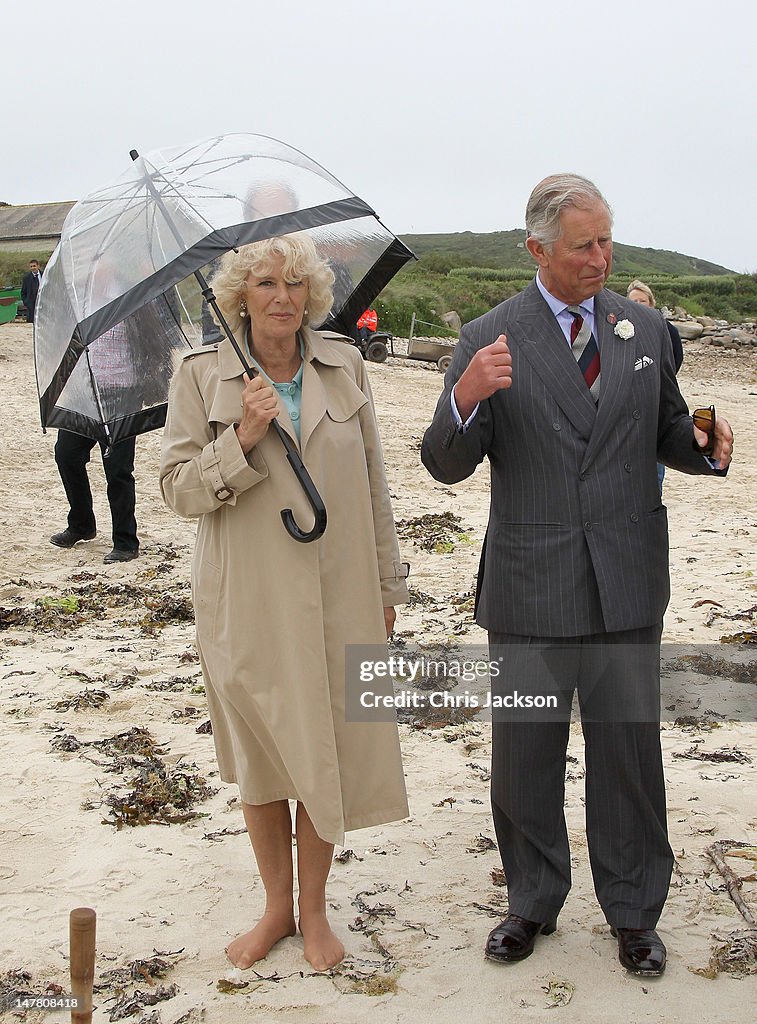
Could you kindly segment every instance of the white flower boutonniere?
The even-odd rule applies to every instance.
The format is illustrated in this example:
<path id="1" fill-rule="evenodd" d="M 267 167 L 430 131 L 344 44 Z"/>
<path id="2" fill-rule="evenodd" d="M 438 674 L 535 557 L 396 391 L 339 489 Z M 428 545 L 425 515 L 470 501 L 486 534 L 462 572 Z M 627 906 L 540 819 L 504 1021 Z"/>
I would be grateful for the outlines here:
<path id="1" fill-rule="evenodd" d="M 633 323 L 627 319 L 623 319 L 616 324 L 613 333 L 623 340 L 628 340 L 634 337 L 635 331 Z"/>

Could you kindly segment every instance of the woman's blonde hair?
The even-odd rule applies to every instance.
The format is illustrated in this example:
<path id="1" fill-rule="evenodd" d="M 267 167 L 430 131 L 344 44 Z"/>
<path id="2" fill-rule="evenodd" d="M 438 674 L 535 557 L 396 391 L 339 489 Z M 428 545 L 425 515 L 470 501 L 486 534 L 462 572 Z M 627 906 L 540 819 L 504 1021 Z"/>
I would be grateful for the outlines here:
<path id="1" fill-rule="evenodd" d="M 628 285 L 626 295 L 628 297 L 632 291 L 636 290 L 640 291 L 649 298 L 652 307 L 656 307 L 656 303 L 654 295 L 650 287 L 640 280 L 636 279 Z"/>
<path id="2" fill-rule="evenodd" d="M 257 277 L 265 277 L 271 270 L 277 256 L 283 258 L 283 276 L 288 282 L 307 281 L 308 294 L 304 323 L 319 326 L 326 318 L 333 304 L 332 288 L 335 278 L 327 263 L 319 256 L 311 237 L 301 232 L 270 238 L 241 247 L 237 252 L 232 250 L 223 256 L 220 269 L 213 277 L 211 282 L 218 304 L 232 331 L 236 331 L 245 320 L 240 310 L 240 302 L 245 296 L 245 284 L 250 273 Z"/>

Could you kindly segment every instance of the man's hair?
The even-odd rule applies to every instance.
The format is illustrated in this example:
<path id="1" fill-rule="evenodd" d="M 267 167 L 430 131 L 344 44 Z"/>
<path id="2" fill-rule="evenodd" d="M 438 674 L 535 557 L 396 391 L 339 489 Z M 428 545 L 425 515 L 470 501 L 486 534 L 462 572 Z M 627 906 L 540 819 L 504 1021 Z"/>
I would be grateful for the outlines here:
<path id="1" fill-rule="evenodd" d="M 627 286 L 626 296 L 628 297 L 632 291 L 637 290 L 645 294 L 650 300 L 652 307 L 656 306 L 655 296 L 651 288 L 639 279 L 635 279 Z"/>
<path id="2" fill-rule="evenodd" d="M 591 181 L 576 174 L 564 173 L 547 177 L 534 188 L 528 201 L 526 209 L 526 223 L 527 233 L 545 246 L 551 245 L 560 237 L 560 216 L 566 207 L 586 208 L 599 201 L 606 207 L 612 224 L 612 213 L 611 209 L 599 190 Z"/>
<path id="3" fill-rule="evenodd" d="M 36 259 L 30 259 L 29 264 L 35 264 L 39 266 L 40 264 L 38 260 Z"/>

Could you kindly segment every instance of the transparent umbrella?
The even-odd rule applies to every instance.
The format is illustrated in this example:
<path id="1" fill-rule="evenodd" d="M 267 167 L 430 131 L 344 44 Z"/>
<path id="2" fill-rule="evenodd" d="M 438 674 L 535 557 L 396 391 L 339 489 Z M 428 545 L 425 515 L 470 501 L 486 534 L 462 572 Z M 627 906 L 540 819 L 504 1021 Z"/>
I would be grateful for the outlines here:
<path id="1" fill-rule="evenodd" d="M 109 444 L 164 425 L 169 384 L 180 354 L 200 341 L 197 331 L 182 310 L 175 285 L 195 273 L 207 298 L 211 295 L 199 270 L 227 251 L 263 238 L 306 230 L 335 273 L 334 305 L 322 327 L 348 333 L 361 313 L 412 254 L 380 221 L 372 208 L 308 156 L 276 139 L 240 132 L 137 156 L 121 176 L 76 203 L 65 221 L 60 241 L 42 279 L 35 315 L 34 352 L 42 425 L 66 428 Z M 291 462 L 303 485 L 313 486 L 289 438 L 279 429 Z M 311 531 L 296 539 L 313 539 Z"/>

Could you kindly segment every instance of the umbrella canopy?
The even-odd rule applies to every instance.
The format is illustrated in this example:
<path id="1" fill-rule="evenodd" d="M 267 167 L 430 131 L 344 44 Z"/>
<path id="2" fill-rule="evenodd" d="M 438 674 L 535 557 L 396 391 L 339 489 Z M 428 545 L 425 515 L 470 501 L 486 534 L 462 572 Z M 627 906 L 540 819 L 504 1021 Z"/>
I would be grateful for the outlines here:
<path id="1" fill-rule="evenodd" d="M 230 249 L 272 236 L 306 230 L 335 273 L 334 305 L 322 327 L 347 333 L 364 310 L 412 254 L 378 219 L 374 211 L 325 169 L 297 150 L 265 136 L 237 133 L 158 151 L 137 158 L 119 178 L 78 202 L 65 220 L 60 242 L 46 268 L 36 306 L 34 349 L 42 425 L 63 427 L 109 443 L 164 425 L 169 382 L 181 352 L 201 341 L 180 302 L 174 286 Z"/>

